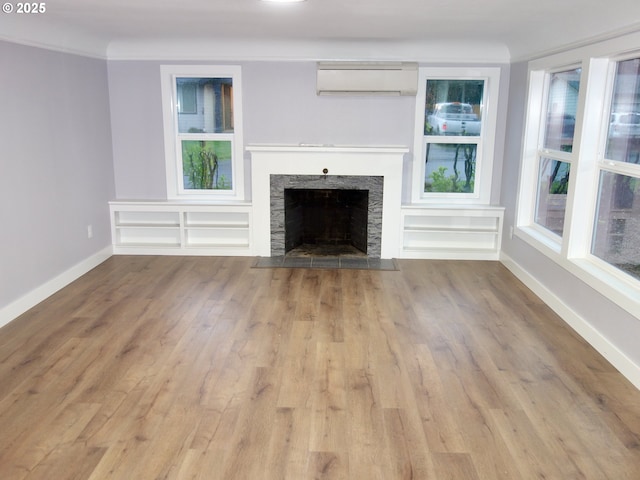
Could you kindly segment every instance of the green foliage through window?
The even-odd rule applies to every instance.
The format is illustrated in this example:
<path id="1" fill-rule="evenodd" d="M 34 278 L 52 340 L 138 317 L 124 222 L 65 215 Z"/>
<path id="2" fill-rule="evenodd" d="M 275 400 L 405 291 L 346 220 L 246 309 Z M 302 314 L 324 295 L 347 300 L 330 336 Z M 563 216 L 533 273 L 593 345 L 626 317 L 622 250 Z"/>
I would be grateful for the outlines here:
<path id="1" fill-rule="evenodd" d="M 472 179 L 468 181 L 460 181 L 456 174 L 447 175 L 448 168 L 441 166 L 429 175 L 430 183 L 426 182 L 425 187 L 425 191 L 431 192 L 452 193 L 465 193 L 472 192 L 474 187 L 474 183 Z"/>
<path id="2" fill-rule="evenodd" d="M 184 140 L 182 144 L 182 158 L 185 189 L 208 190 L 230 190 L 232 186 L 229 181 L 231 169 L 231 141 L 224 141 Z"/>
<path id="3" fill-rule="evenodd" d="M 427 144 L 426 163 L 426 174 L 424 192 L 445 193 L 474 193 L 474 188 L 477 145 L 473 144 Z"/>

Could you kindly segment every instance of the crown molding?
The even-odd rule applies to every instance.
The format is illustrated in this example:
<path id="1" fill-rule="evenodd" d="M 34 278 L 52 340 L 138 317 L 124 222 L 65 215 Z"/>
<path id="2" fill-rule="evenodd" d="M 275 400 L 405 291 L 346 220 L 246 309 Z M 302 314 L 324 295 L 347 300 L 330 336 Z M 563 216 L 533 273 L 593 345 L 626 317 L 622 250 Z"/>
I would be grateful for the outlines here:
<path id="1" fill-rule="evenodd" d="M 93 34 L 84 34 L 73 29 L 68 29 L 61 25 L 38 21 L 38 17 L 33 15 L 26 16 L 12 15 L 0 16 L 0 40 L 21 45 L 105 60 L 107 51 L 108 41 L 101 39 Z M 25 19 L 29 21 L 25 24 Z"/>
<path id="2" fill-rule="evenodd" d="M 280 61 L 354 61 L 361 60 L 434 62 L 443 63 L 510 63 L 509 50 L 504 44 L 494 43 L 451 41 L 405 42 L 378 40 L 348 40 L 340 41 L 229 39 L 203 39 L 196 40 L 112 41 L 107 48 L 107 59 L 112 60 L 198 61 L 250 61 L 257 60 Z"/>
<path id="3" fill-rule="evenodd" d="M 592 36 L 582 40 L 559 46 L 555 48 L 536 52 L 525 55 L 513 55 L 511 63 L 528 62 L 532 62 L 553 57 L 561 58 L 579 55 L 581 51 L 586 49 L 592 51 L 593 55 L 605 55 L 609 54 L 611 49 L 619 49 L 621 46 L 624 51 L 624 45 L 620 45 L 620 42 L 634 41 L 640 34 L 640 23 L 636 23 L 631 25 L 605 33 L 596 36 Z"/>

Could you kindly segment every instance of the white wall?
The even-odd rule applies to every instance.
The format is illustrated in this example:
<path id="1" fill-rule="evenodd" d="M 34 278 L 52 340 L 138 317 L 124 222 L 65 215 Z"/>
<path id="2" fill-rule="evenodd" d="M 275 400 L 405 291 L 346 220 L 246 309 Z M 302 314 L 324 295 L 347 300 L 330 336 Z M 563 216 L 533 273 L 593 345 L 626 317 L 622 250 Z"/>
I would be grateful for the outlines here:
<path id="1" fill-rule="evenodd" d="M 0 230 L 0 312 L 33 290 L 111 245 L 108 202 L 114 195 L 114 188 L 106 65 L 105 61 L 29 47 L 0 41 Z M 88 239 L 87 225 L 93 226 L 93 238 Z"/>

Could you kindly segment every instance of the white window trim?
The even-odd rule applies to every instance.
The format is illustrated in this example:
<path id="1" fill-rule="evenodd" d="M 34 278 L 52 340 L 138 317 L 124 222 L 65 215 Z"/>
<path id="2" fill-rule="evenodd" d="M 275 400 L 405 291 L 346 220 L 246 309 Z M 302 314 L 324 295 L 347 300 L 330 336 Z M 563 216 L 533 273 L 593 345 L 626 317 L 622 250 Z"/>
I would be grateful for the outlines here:
<path id="1" fill-rule="evenodd" d="M 629 165 L 607 161 L 604 157 L 610 106 L 616 62 L 640 56 L 640 34 L 631 34 L 598 44 L 532 61 L 529 66 L 529 83 L 521 166 L 521 173 L 517 204 L 515 235 L 539 251 L 629 313 L 640 319 L 640 281 L 626 274 L 590 253 L 598 190 L 600 171 L 607 170 L 619 173 L 629 172 Z M 543 105 L 543 83 L 545 75 L 550 72 L 564 70 L 582 64 L 582 74 L 573 150 L 575 166 L 572 166 L 563 241 L 537 227 L 531 215 L 532 207 L 535 203 L 535 189 L 531 190 L 531 184 L 537 182 L 535 161 L 540 138 L 540 123 Z M 574 205 L 576 197 L 581 200 L 578 206 Z M 636 166 L 630 165 L 631 169 L 637 174 Z M 583 119 L 598 119 L 595 121 L 583 121 Z M 629 50 L 629 44 L 637 46 Z"/>
<path id="2" fill-rule="evenodd" d="M 491 200 L 491 187 L 497 122 L 500 68 L 496 67 L 419 67 L 418 91 L 416 98 L 414 148 L 412 176 L 412 202 L 419 204 L 466 204 L 489 205 Z M 485 84 L 484 92 L 481 133 L 479 137 L 463 136 L 459 137 L 425 136 L 424 129 L 426 86 L 427 80 L 440 80 L 484 80 Z M 478 146 L 476 157 L 475 193 L 446 193 L 424 192 L 426 143 L 473 143 L 477 141 Z"/>
<path id="3" fill-rule="evenodd" d="M 548 255 L 554 256 L 566 253 L 564 240 L 568 237 L 567 232 L 572 222 L 572 208 L 576 185 L 576 160 L 579 156 L 584 99 L 585 95 L 583 81 L 585 73 L 583 68 L 578 103 L 572 153 L 543 148 L 545 125 L 541 119 L 546 118 L 550 74 L 575 69 L 583 66 L 579 62 L 541 70 L 529 70 L 529 88 L 523 145 L 523 151 L 518 192 L 516 231 L 524 233 L 521 237 Z M 535 222 L 535 218 L 539 176 L 539 164 L 542 157 L 564 162 L 570 164 L 570 174 L 563 237 L 559 236 Z"/>
<path id="4" fill-rule="evenodd" d="M 233 65 L 161 65 L 161 84 L 164 130 L 165 159 L 167 188 L 167 198 L 172 200 L 187 199 L 215 201 L 244 200 L 245 193 L 244 184 L 244 150 L 242 126 L 242 96 L 241 67 Z M 183 189 L 178 175 L 181 170 L 178 161 L 180 157 L 177 139 L 179 135 L 175 110 L 177 103 L 176 77 L 203 77 L 233 78 L 234 134 L 215 134 L 216 139 L 232 138 L 233 142 L 232 157 L 232 190 L 204 190 L 188 191 Z"/>

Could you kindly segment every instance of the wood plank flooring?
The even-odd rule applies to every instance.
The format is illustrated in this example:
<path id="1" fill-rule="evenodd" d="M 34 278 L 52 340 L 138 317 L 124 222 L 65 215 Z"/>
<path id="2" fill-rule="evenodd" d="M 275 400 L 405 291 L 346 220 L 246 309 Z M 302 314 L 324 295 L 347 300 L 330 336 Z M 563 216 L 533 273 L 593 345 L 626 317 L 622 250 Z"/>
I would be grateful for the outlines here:
<path id="1" fill-rule="evenodd" d="M 398 260 L 399 271 L 250 268 L 253 258 L 115 256 L 0 330 L 0 480 L 202 479 L 207 480 L 401 479 L 472 480 L 559 479 L 640 480 L 640 393 L 497 262 Z"/>

